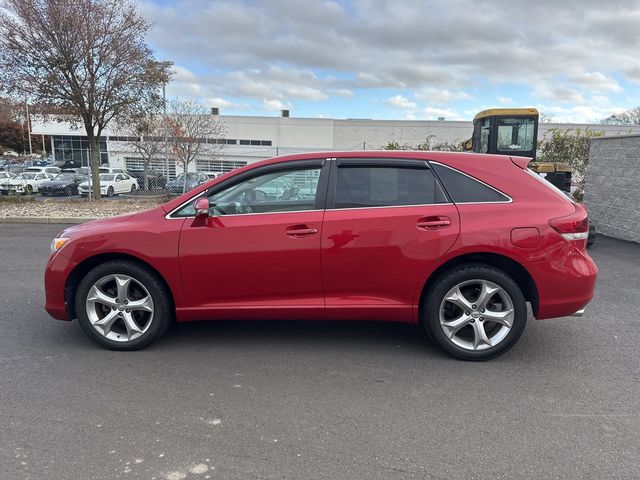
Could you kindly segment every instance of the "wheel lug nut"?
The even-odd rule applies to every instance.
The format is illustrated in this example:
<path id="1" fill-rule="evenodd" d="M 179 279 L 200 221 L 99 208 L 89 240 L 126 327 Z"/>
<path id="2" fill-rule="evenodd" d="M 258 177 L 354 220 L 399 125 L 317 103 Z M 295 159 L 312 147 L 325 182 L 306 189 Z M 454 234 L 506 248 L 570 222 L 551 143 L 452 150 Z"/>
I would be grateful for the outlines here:
<path id="1" fill-rule="evenodd" d="M 485 309 L 483 308 L 480 310 L 483 314 L 485 311 Z"/>
<path id="2" fill-rule="evenodd" d="M 124 304 L 128 304 L 128 300 L 126 300 L 125 299 Z"/>
<path id="3" fill-rule="evenodd" d="M 482 317 L 480 317 L 479 320 L 482 321 L 485 319 Z"/>
<path id="4" fill-rule="evenodd" d="M 471 308 L 476 309 L 477 306 L 475 304 L 471 306 L 473 307 Z"/>
<path id="5" fill-rule="evenodd" d="M 111 307 L 113 308 L 111 309 L 115 311 L 116 309 L 116 307 Z"/>
<path id="6" fill-rule="evenodd" d="M 129 313 L 130 313 L 130 309 L 126 309 L 126 312 Z"/>
<path id="7" fill-rule="evenodd" d="M 475 323 L 475 320 L 473 319 L 470 320 L 471 323 Z"/>
<path id="8" fill-rule="evenodd" d="M 466 311 L 465 314 L 465 315 L 469 316 L 467 315 L 470 315 L 470 312 L 468 311 Z"/>
<path id="9" fill-rule="evenodd" d="M 115 300 L 116 303 L 120 303 L 120 301 L 117 297 Z"/>

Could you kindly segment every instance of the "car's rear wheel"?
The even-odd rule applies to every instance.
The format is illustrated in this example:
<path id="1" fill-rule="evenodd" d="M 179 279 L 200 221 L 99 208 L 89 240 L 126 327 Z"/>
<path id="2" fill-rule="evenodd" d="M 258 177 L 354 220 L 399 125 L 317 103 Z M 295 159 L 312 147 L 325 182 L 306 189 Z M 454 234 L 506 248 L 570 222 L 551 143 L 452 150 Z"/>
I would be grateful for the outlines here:
<path id="1" fill-rule="evenodd" d="M 74 195 L 74 191 L 73 187 L 70 186 L 65 188 L 65 196 L 72 196 Z"/>
<path id="2" fill-rule="evenodd" d="M 136 185 L 134 184 L 131 185 L 131 190 L 130 190 L 132 193 L 136 191 Z"/>
<path id="3" fill-rule="evenodd" d="M 477 264 L 468 264 L 448 271 L 437 279 L 425 296 L 422 312 L 424 325 L 428 333 L 445 351 L 460 359 L 478 361 L 493 358 L 506 352 L 517 342 L 525 328 L 527 313 L 526 301 L 522 292 L 514 280 L 501 270 L 487 265 Z"/>
<path id="4" fill-rule="evenodd" d="M 110 197 L 114 196 L 114 191 L 113 187 L 109 186 L 111 187 L 108 187 L 107 192 L 107 196 Z"/>
<path id="5" fill-rule="evenodd" d="M 115 350 L 134 350 L 142 348 L 158 339 L 167 329 L 171 322 L 173 311 L 169 293 L 166 287 L 156 274 L 137 263 L 126 261 L 111 261 L 100 265 L 89 271 L 79 284 L 75 299 L 75 307 L 80 326 L 89 337 L 101 346 Z"/>

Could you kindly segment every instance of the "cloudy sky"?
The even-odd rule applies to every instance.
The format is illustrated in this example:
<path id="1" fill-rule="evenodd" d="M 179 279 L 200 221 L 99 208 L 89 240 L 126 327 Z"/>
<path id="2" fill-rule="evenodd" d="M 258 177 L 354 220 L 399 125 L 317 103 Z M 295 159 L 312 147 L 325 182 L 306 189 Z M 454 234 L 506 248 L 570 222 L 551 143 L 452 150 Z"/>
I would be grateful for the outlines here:
<path id="1" fill-rule="evenodd" d="M 155 24 L 149 39 L 159 58 L 175 61 L 176 73 L 168 94 L 195 98 L 228 114 L 276 115 L 281 108 L 290 108 L 296 117 L 415 119 L 470 119 L 478 110 L 498 106 L 535 106 L 556 121 L 591 122 L 616 112 L 640 105 L 640 0 L 491 0 L 245 0 L 147 0 L 141 4 L 141 12 Z"/>

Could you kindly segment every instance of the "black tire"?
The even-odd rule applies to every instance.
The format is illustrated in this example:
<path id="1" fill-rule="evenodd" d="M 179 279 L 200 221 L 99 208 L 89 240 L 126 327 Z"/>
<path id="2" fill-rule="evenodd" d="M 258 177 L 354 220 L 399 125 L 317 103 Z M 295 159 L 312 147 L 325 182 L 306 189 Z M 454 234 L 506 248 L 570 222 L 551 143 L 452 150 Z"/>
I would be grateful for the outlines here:
<path id="1" fill-rule="evenodd" d="M 113 187 L 109 186 L 107 190 L 107 196 L 109 197 L 113 197 L 114 195 L 114 191 Z"/>
<path id="2" fill-rule="evenodd" d="M 32 195 L 33 193 L 33 188 L 32 186 L 28 184 L 25 188 L 25 194 L 28 195 Z"/>
<path id="3" fill-rule="evenodd" d="M 130 189 L 131 193 L 135 192 L 136 190 L 136 186 L 137 185 L 133 184 L 132 183 L 131 190 Z"/>
<path id="4" fill-rule="evenodd" d="M 527 309 L 525 297 L 516 282 L 502 270 L 485 264 L 466 264 L 444 272 L 438 277 L 426 293 L 422 307 L 422 323 L 429 336 L 433 340 L 450 355 L 463 360 L 482 361 L 497 357 L 510 349 L 518 341 L 524 330 L 527 318 Z M 507 335 L 497 345 L 481 350 L 469 350 L 461 347 L 452 342 L 445 334 L 440 324 L 440 309 L 445 297 L 449 291 L 457 285 L 470 280 L 484 280 L 494 283 L 503 289 L 510 298 L 513 304 L 514 316 L 511 328 Z"/>
<path id="5" fill-rule="evenodd" d="M 64 195 L 67 196 L 72 196 L 74 195 L 74 191 L 73 187 L 66 187 Z"/>
<path id="6" fill-rule="evenodd" d="M 171 299 L 171 295 L 164 283 L 157 274 L 144 266 L 131 261 L 121 260 L 115 260 L 106 262 L 97 266 L 88 272 L 82 280 L 77 288 L 74 301 L 76 314 L 80 325 L 85 334 L 100 346 L 112 350 L 128 351 L 141 349 L 156 341 L 167 331 L 173 320 L 175 311 Z M 98 333 L 91 323 L 85 307 L 85 303 L 90 289 L 98 280 L 112 274 L 120 274 L 132 277 L 147 289 L 152 298 L 154 307 L 153 318 L 147 331 L 141 336 L 136 339 L 125 342 L 120 342 L 111 340 Z"/>

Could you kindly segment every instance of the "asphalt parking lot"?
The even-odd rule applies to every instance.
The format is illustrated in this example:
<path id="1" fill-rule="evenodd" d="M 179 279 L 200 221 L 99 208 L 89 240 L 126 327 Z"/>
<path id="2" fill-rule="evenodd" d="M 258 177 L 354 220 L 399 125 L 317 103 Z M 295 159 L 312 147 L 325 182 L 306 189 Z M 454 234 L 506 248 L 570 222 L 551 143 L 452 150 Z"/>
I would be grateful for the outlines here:
<path id="1" fill-rule="evenodd" d="M 523 478 L 638 479 L 640 473 L 640 246 L 600 237 L 591 253 L 601 269 L 597 294 L 584 317 L 530 322 L 519 344 L 504 356 L 486 363 L 466 363 L 446 357 L 411 326 L 376 323 L 256 322 L 227 322 L 179 325 L 163 341 L 141 352 L 117 353 L 99 349 L 84 336 L 77 324 L 51 320 L 43 309 L 42 276 L 51 239 L 63 225 L 17 225 L 0 223 L 0 455 L 3 478 L 10 479 L 321 479 L 503 479 Z"/>

